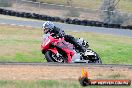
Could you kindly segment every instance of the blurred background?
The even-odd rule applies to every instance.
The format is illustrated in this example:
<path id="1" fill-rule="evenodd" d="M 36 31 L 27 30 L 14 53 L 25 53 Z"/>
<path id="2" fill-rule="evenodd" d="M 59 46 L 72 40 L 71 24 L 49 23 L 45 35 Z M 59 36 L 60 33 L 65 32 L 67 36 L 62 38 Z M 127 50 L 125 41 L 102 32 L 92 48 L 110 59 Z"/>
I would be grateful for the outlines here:
<path id="1" fill-rule="evenodd" d="M 0 0 L 0 7 L 4 8 L 21 12 L 27 12 L 36 13 L 44 15 L 54 16 L 58 17 L 67 18 L 76 19 L 74 18 L 81 19 L 92 20 L 97 21 L 101 21 L 107 23 L 111 23 L 124 25 L 132 25 L 132 0 Z"/>

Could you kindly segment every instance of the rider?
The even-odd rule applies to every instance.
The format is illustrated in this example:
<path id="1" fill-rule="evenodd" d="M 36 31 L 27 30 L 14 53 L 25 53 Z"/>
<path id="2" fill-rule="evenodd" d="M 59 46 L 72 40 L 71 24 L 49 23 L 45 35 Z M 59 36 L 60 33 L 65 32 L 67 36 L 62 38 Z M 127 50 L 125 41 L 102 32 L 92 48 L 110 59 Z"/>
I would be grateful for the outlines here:
<path id="1" fill-rule="evenodd" d="M 47 22 L 44 22 L 42 26 L 44 33 L 45 34 L 49 33 L 53 33 L 55 37 L 56 36 L 63 37 L 66 39 L 64 40 L 74 45 L 76 49 L 77 49 L 81 52 L 85 52 L 85 47 L 81 46 L 74 37 L 70 35 L 66 35 L 64 31 L 57 27 L 51 22 L 49 21 L 45 21 Z"/>

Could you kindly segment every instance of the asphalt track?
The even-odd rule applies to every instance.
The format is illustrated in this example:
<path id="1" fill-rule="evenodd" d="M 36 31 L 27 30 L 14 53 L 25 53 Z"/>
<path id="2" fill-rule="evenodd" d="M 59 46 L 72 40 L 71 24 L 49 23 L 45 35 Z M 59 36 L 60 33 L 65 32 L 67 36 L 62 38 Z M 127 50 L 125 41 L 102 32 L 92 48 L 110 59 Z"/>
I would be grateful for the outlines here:
<path id="1" fill-rule="evenodd" d="M 39 63 L 35 63 L 23 62 L 0 62 L 0 65 L 4 66 L 4 65 L 8 66 L 7 65 L 11 66 L 10 65 L 14 66 L 12 65 L 16 66 L 19 65 L 26 66 L 24 65 L 30 66 L 28 65 L 32 66 L 36 65 L 34 66 L 59 66 L 72 67 L 107 67 L 105 68 L 109 67 L 107 68 L 118 67 L 132 69 L 132 65 L 128 65 L 116 64 L 94 64 L 80 63 L 75 63 L 77 64 L 73 63 L 69 63 L 71 64 L 65 63 L 54 63 L 56 62 L 52 63 L 53 62 L 46 63 L 48 62 L 41 63 L 37 62 Z"/>
<path id="2" fill-rule="evenodd" d="M 124 36 L 132 38 L 132 30 L 126 29 L 120 29 L 110 28 L 96 27 L 85 26 L 77 25 L 69 24 L 54 22 L 56 26 L 57 26 L 64 30 L 68 31 L 72 31 L 81 32 L 79 31 L 84 32 L 90 32 L 97 33 L 108 34 L 113 35 Z M 19 20 L 4 18 L 0 18 L 0 24 L 9 24 L 22 26 L 26 26 L 36 28 L 41 28 L 44 21 L 27 21 Z"/>

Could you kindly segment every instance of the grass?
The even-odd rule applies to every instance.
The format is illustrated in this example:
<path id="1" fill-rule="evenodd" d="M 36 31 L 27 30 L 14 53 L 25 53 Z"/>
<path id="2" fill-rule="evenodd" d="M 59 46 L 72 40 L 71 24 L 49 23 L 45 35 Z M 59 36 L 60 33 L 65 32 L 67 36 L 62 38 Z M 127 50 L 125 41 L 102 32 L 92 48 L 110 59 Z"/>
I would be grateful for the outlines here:
<path id="1" fill-rule="evenodd" d="M 98 9 L 101 4 L 101 0 L 81 0 L 83 1 L 79 0 L 72 0 L 72 4 L 76 7 L 81 7 L 95 9 L 96 8 L 97 10 L 97 6 L 98 7 Z M 67 5 L 67 1 L 69 0 L 36 0 L 38 1 L 47 3 L 52 4 L 58 4 Z"/>
<path id="2" fill-rule="evenodd" d="M 1 51 L 0 57 L 0 61 L 3 62 L 9 62 L 7 61 L 12 62 L 43 62 L 44 60 L 42 59 L 43 57 L 40 51 L 41 37 L 41 31 L 38 29 L 27 28 L 29 29 L 27 31 L 25 27 L 19 27 L 21 28 L 14 26 L 16 27 L 10 26 L 2 26 L 1 24 L 0 29 L 0 53 Z"/>
<path id="3" fill-rule="evenodd" d="M 41 43 L 42 34 L 42 30 L 40 29 L 24 27 L 1 25 L 0 26 L 0 62 L 45 62 L 45 59 L 42 58 L 44 57 L 41 53 L 40 45 Z M 125 37 L 119 36 L 107 35 L 94 33 L 84 32 L 79 33 L 77 32 L 67 32 L 67 33 L 75 36 L 76 37 L 82 37 L 86 40 L 89 41 L 90 48 L 91 48 L 99 54 L 104 64 L 132 64 L 132 38 Z"/>
<path id="4" fill-rule="evenodd" d="M 130 12 L 131 14 L 132 10 L 132 0 L 121 0 L 119 4 L 118 8 L 124 11 Z"/>
<path id="5" fill-rule="evenodd" d="M 78 81 L 63 81 L 65 80 L 61 81 L 59 81 L 55 80 L 57 81 L 53 80 L 41 80 L 27 81 L 14 81 L 4 80 L 0 80 L 0 88 L 85 88 L 81 86 L 80 85 Z M 87 88 L 131 88 L 131 86 L 86 86 L 88 87 L 84 87 Z"/>
<path id="6" fill-rule="evenodd" d="M 80 7 L 92 9 L 99 9 L 102 3 L 102 0 L 72 0 L 73 5 L 76 7 Z M 118 5 L 118 8 L 122 10 L 122 11 L 131 12 L 132 12 L 132 1 L 130 0 L 121 0 Z M 67 0 L 36 0 L 39 1 L 52 4 L 60 4 L 67 5 Z"/>
<path id="7" fill-rule="evenodd" d="M 97 54 L 98 52 L 103 61 L 103 63 L 116 64 L 131 64 L 132 60 L 131 62 L 132 54 L 131 56 L 132 52 L 132 42 L 131 38 L 123 37 L 108 35 L 104 35 L 92 33 L 81 33 L 79 36 L 78 33 L 72 33 L 70 34 L 77 35 L 77 37 L 82 37 L 86 39 L 88 42 L 89 40 L 90 48 L 91 48 L 97 52 Z"/>

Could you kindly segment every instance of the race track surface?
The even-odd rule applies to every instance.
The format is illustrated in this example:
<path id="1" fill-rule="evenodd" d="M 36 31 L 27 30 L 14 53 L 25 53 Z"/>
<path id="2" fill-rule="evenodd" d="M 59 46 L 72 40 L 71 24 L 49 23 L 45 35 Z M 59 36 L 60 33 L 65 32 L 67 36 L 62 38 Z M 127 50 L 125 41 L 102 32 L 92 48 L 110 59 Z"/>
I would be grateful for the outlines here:
<path id="1" fill-rule="evenodd" d="M 56 26 L 60 27 L 60 28 L 65 30 L 68 31 L 75 31 L 80 32 L 78 31 L 85 32 L 90 32 L 99 33 L 108 34 L 121 36 L 132 37 L 132 30 L 125 29 L 121 29 L 109 28 L 97 27 L 83 26 L 79 25 L 67 24 L 62 23 L 54 22 Z M 10 24 L 22 26 L 27 26 L 37 28 L 41 28 L 44 21 L 30 21 L 16 20 L 12 19 L 0 18 L 0 24 Z"/>
<path id="2" fill-rule="evenodd" d="M 66 63 L 62 63 L 50 62 L 46 63 L 48 62 L 41 63 L 37 62 L 39 63 L 31 62 L 0 62 L 0 65 L 29 65 L 34 66 L 32 65 L 45 66 L 63 66 L 72 67 L 70 66 L 75 67 L 92 67 L 90 66 L 99 67 L 122 67 L 123 69 L 123 67 L 127 68 L 132 69 L 132 65 L 120 64 L 97 64 L 83 63 L 69 63 L 71 64 Z"/>

